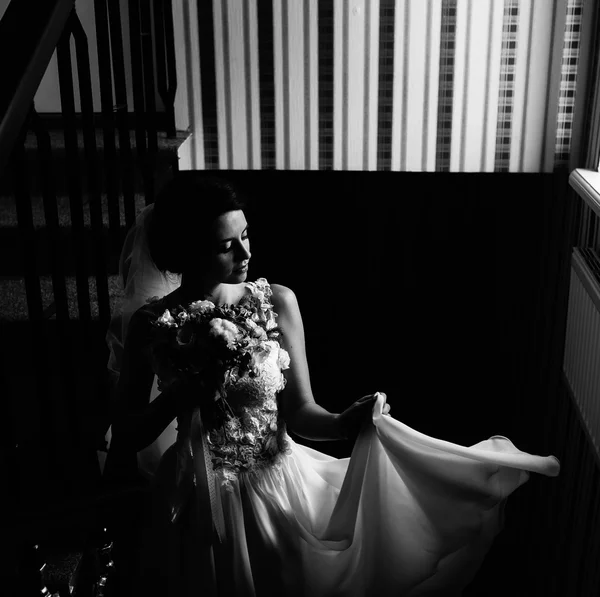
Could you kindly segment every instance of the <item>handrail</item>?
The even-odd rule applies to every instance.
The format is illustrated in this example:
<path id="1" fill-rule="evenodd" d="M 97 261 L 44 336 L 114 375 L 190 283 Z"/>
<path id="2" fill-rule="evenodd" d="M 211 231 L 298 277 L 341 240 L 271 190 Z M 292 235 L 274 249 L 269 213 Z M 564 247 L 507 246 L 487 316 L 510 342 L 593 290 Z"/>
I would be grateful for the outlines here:
<path id="1" fill-rule="evenodd" d="M 10 60 L 10 67 L 2 73 L 2 84 L 0 88 L 0 173 L 4 170 L 19 134 L 30 110 L 32 102 L 57 45 L 69 16 L 75 5 L 75 0 L 13 0 L 7 8 L 0 22 L 0 55 Z M 22 27 L 24 22 L 28 24 L 27 28 Z"/>

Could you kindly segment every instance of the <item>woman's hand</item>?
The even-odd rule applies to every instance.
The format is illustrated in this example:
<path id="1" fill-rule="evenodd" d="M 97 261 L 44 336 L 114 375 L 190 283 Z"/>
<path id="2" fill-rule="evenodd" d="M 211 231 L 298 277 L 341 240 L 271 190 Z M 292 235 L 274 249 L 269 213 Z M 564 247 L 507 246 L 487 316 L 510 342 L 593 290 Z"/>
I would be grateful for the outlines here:
<path id="1" fill-rule="evenodd" d="M 364 396 L 356 401 L 338 416 L 338 422 L 340 429 L 340 435 L 345 439 L 349 439 L 354 440 L 358 435 L 364 422 L 370 419 L 372 412 L 373 406 L 380 393 L 386 400 L 386 393 L 379 392 L 374 394 Z M 386 403 L 383 409 L 383 414 L 388 414 L 390 410 L 390 406 Z"/>

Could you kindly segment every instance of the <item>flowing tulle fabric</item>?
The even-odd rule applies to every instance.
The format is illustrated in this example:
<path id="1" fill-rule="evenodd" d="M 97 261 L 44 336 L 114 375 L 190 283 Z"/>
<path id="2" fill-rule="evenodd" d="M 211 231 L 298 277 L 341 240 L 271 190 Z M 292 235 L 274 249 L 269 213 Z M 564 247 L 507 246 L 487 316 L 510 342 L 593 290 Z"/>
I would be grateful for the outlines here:
<path id="1" fill-rule="evenodd" d="M 152 216 L 154 205 L 150 204 L 143 209 L 137 217 L 135 224 L 128 232 L 119 258 L 119 276 L 124 282 L 123 295 L 112 317 L 106 335 L 106 341 L 109 351 L 107 367 L 115 388 L 119 378 L 125 340 L 129 322 L 134 312 L 146 303 L 148 299 L 155 296 L 164 297 L 179 287 L 181 280 L 179 275 L 160 272 L 156 267 L 150 255 L 147 238 L 148 226 Z M 177 432 L 174 420 L 162 433 L 156 441 L 138 454 L 139 471 L 148 478 L 152 478 L 165 451 L 175 440 Z M 155 375 L 150 395 L 150 402 L 158 395 L 157 380 Z M 105 466 L 106 452 L 99 450 L 98 455 L 101 471 Z M 109 449 L 112 439 L 112 430 L 110 426 L 105 435 L 106 445 Z"/>
<path id="2" fill-rule="evenodd" d="M 150 204 L 143 209 L 137 217 L 135 223 L 128 232 L 124 242 L 119 261 L 119 276 L 124 282 L 123 294 L 116 311 L 113 315 L 106 336 L 106 340 L 109 351 L 109 359 L 107 365 L 109 372 L 118 379 L 122 359 L 122 355 L 129 322 L 134 312 L 146 303 L 148 299 L 155 296 L 162 297 L 177 289 L 181 282 L 181 276 L 159 271 L 151 258 L 147 240 L 148 226 L 153 214 L 154 205 Z"/>
<path id="3" fill-rule="evenodd" d="M 370 595 L 391 596 L 458 595 L 473 578 L 497 533 L 502 529 L 504 505 L 507 497 L 528 479 L 530 471 L 552 477 L 559 474 L 559 462 L 554 456 L 542 457 L 521 452 L 506 438 L 497 435 L 468 448 L 426 436 L 382 413 L 384 400 L 381 395 L 374 406 L 372 421 L 360 433 L 350 458 L 336 459 L 288 439 L 290 451 L 282 456 L 281 465 L 242 478 L 229 489 L 223 485 L 219 490 L 226 526 L 226 542 L 214 547 L 219 595 L 271 595 L 356 597 Z M 142 557 L 146 574 L 163 594 L 200 595 L 207 588 L 197 543 L 203 542 L 192 514 L 175 524 L 168 524 L 165 508 L 174 481 L 176 452 L 170 448 L 162 459 L 156 478 L 155 520 L 145 543 L 148 551 Z"/>

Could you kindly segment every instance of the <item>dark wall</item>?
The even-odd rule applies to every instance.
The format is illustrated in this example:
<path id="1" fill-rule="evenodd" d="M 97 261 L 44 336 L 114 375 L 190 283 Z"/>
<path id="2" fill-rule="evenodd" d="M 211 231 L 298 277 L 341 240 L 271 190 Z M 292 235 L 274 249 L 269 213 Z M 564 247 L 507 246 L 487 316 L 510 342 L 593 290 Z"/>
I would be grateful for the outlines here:
<path id="1" fill-rule="evenodd" d="M 315 398 L 326 407 L 338 411 L 366 393 L 386 391 L 395 417 L 425 433 L 467 445 L 497 433 L 525 443 L 531 441 L 523 430 L 523 406 L 542 388 L 530 380 L 543 337 L 552 323 L 543 319 L 544 308 L 554 308 L 551 298 L 564 281 L 558 271 L 548 272 L 550 258 L 560 253 L 565 230 L 566 174 L 465 174 L 314 171 L 227 171 L 219 174 L 238 183 L 254 201 L 250 211 L 252 260 L 249 279 L 260 277 L 289 286 L 296 292 L 304 319 L 309 364 Z M 337 454 L 349 448 L 330 444 L 321 447 Z M 194 177 L 203 173 L 183 173 Z"/>
<path id="2" fill-rule="evenodd" d="M 468 174 L 262 170 L 219 172 L 236 182 L 251 196 L 253 204 L 247 215 L 250 222 L 252 258 L 249 279 L 265 276 L 270 282 L 290 286 L 297 294 L 304 321 L 312 387 L 318 403 L 339 412 L 359 397 L 379 390 L 387 393 L 394 417 L 426 434 L 469 446 L 496 433 L 510 437 L 519 448 L 536 453 L 553 452 L 553 440 L 542 435 L 540 420 L 554 416 L 548 410 L 548 396 L 560 367 L 561 322 L 567 307 L 564 301 L 567 278 L 563 265 L 568 256 L 568 199 L 565 174 Z M 53 331 L 72 339 L 75 361 L 68 371 L 78 371 L 83 384 L 76 395 L 82 426 L 81 441 L 95 442 L 92 426 L 104 408 L 94 405 L 103 399 L 103 385 L 92 381 L 106 372 L 105 329 L 94 322 L 90 330 L 91 349 L 82 349 L 75 329 Z M 320 443 L 319 448 L 336 456 L 349 455 L 350 443 Z M 20 354 L 12 340 L 4 345 L 17 361 Z M 63 395 L 49 390 L 46 394 L 61 407 Z M 79 451 L 95 455 L 96 444 Z M 202 176 L 211 173 L 183 172 L 183 176 Z M 12 334 L 23 338 L 21 327 Z M 32 444 L 32 455 L 40 451 Z"/>
<path id="3" fill-rule="evenodd" d="M 224 172 L 248 190 L 257 204 L 250 215 L 253 258 L 250 279 L 261 276 L 290 286 L 296 292 L 304 318 L 309 363 L 315 396 L 323 405 L 338 411 L 366 392 L 386 391 L 395 417 L 426 434 L 469 446 L 495 434 L 508 436 L 519 449 L 536 454 L 556 454 L 565 468 L 558 480 L 531 474 L 530 481 L 507 501 L 505 527 L 464 597 L 512 595 L 518 585 L 523 595 L 548 595 L 557 579 L 568 594 L 572 583 L 564 563 L 567 556 L 555 538 L 571 528 L 572 498 L 565 483 L 575 462 L 565 454 L 568 402 L 560 385 L 570 258 L 578 199 L 568 189 L 566 171 L 549 174 L 439 174 L 370 172 Z M 345 443 L 326 443 L 317 447 L 334 455 L 347 456 L 352 446 Z"/>
<path id="4" fill-rule="evenodd" d="M 365 393 L 386 391 L 395 417 L 426 434 L 469 446 L 495 434 L 506 435 L 523 451 L 561 456 L 563 420 L 555 387 L 560 373 L 574 199 L 567 191 L 566 174 L 470 174 L 310 171 L 221 171 L 248 192 L 254 202 L 249 212 L 252 258 L 249 279 L 265 276 L 270 282 L 288 285 L 296 292 L 303 315 L 312 385 L 317 402 L 337 412 Z M 530 587 L 536 587 L 538 565 L 546 572 L 554 543 L 546 518 L 534 517 L 541 503 L 553 518 L 570 502 L 546 497 L 559 486 L 552 480 L 532 474 L 530 481 L 507 502 L 507 525 L 469 596 L 510 594 L 514 581 L 524 574 L 531 576 Z M 95 486 L 95 470 L 79 453 L 95 458 L 95 445 L 60 454 L 59 465 L 40 466 L 40 457 L 48 452 L 42 431 L 39 444 L 20 456 L 14 476 L 45 488 L 52 481 L 52 492 L 22 492 L 34 505 L 72 502 L 84 486 Z M 18 525 L 21 540 L 58 535 L 77 536 L 92 524 L 97 513 L 76 507 L 60 518 L 53 514 Z M 77 341 L 77 330 L 67 330 L 76 350 L 71 371 L 85 372 L 83 379 L 98 379 L 106 370 L 105 330 L 94 323 L 91 329 L 92 348 L 86 352 Z M 348 456 L 352 446 L 347 442 L 322 442 L 316 447 L 335 456 Z M 76 393 L 79 409 L 94 402 L 87 397 L 92 383 Z M 92 427 L 97 413 L 92 407 L 79 420 Z M 95 436 L 86 426 L 79 436 L 92 445 Z M 40 473 L 37 477 L 22 474 L 34 465 Z M 6 350 L 20 356 L 12 341 L 4 344 Z M 47 392 L 48 399 L 63 403 L 60 394 Z M 101 383 L 93 391 L 102 399 Z M 183 176 L 215 174 L 195 172 Z"/>

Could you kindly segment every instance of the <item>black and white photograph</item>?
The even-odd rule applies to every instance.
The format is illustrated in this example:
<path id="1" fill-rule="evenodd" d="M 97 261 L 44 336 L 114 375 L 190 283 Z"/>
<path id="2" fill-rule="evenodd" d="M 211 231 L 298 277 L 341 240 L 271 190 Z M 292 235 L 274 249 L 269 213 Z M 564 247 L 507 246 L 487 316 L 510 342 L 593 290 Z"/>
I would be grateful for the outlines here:
<path id="1" fill-rule="evenodd" d="M 12 597 L 591 597 L 600 595 L 600 3 L 590 0 L 0 0 L 0 391 L 5 414 L 0 475 L 4 505 L 0 593 Z"/>

